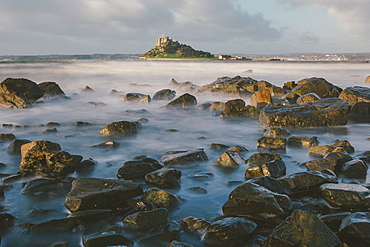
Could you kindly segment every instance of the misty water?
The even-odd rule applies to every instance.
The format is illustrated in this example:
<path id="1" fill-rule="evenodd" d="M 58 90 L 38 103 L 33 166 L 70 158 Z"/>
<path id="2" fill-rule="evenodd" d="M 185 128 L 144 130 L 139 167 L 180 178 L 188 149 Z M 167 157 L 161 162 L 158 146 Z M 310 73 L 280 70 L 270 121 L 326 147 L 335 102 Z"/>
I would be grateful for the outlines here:
<path id="1" fill-rule="evenodd" d="M 180 189 L 170 191 L 186 200 L 176 209 L 169 212 L 174 225 L 187 216 L 194 216 L 209 220 L 222 214 L 222 205 L 227 201 L 229 193 L 238 185 L 229 181 L 244 181 L 245 164 L 235 169 L 225 170 L 212 165 L 223 152 L 209 149 L 207 145 L 214 143 L 229 145 L 241 145 L 250 150 L 242 155 L 247 159 L 252 154 L 262 151 L 257 149 L 256 142 L 262 135 L 263 126 L 259 126 L 257 120 L 230 121 L 222 119 L 211 112 L 197 109 L 184 111 L 161 109 L 168 101 L 153 101 L 149 104 L 137 104 L 125 102 L 122 97 L 109 95 L 112 89 L 127 93 L 143 93 L 153 96 L 155 92 L 168 87 L 172 78 L 179 82 L 189 81 L 200 86 L 208 84 L 223 76 L 233 77 L 238 75 L 267 81 L 281 87 L 286 82 L 311 77 L 322 77 L 334 84 L 343 88 L 357 85 L 366 86 L 364 80 L 370 73 L 370 64 L 358 63 L 241 62 L 207 61 L 126 61 L 81 61 L 38 63 L 0 63 L 0 80 L 8 77 L 29 79 L 37 83 L 48 81 L 57 82 L 70 99 L 34 104 L 32 108 L 19 110 L 11 109 L 0 109 L 0 133 L 13 133 L 18 139 L 39 140 L 47 140 L 59 143 L 64 151 L 81 156 L 85 159 L 92 158 L 98 163 L 90 173 L 74 173 L 69 176 L 73 178 L 85 177 L 108 178 L 116 179 L 117 170 L 127 161 L 140 154 L 159 160 L 166 151 L 204 148 L 209 160 L 199 163 L 174 167 L 182 172 Z M 27 180 L 23 179 L 12 183 L 13 188 L 5 188 L 5 199 L 0 201 L 1 212 L 11 214 L 17 218 L 15 225 L 22 223 L 37 224 L 48 220 L 67 217 L 69 213 L 63 204 L 69 188 L 26 196 L 20 193 L 22 186 Z M 330 144 L 335 140 L 348 140 L 355 148 L 355 154 L 369 150 L 370 123 L 349 121 L 346 126 L 296 129 L 291 129 L 292 135 L 307 136 L 317 136 L 321 145 Z M 104 229 L 104 223 L 95 223 L 84 230 L 80 229 L 71 234 L 38 237 L 27 234 L 24 228 L 16 226 L 2 234 L 1 246 L 46 246 L 58 242 L 67 242 L 72 246 L 80 246 L 81 236 Z M 113 139 L 99 136 L 100 129 L 112 122 L 125 120 L 135 121 L 143 117 L 149 120 L 136 135 Z M 309 156 L 306 149 L 292 148 L 288 147 L 284 153 L 280 153 L 287 167 L 287 174 L 305 170 L 299 164 L 316 158 Z M 10 142 L 2 142 L 0 146 L 0 162 L 8 165 L 0 170 L 1 174 L 14 174 L 18 171 L 20 158 L 8 154 L 6 150 Z M 213 101 L 225 102 L 229 99 L 217 96 L 196 94 L 198 104 Z M 111 150 L 99 149 L 91 146 L 111 140 L 121 143 L 118 148 Z M 181 239 L 195 246 L 202 246 L 196 237 L 184 234 Z M 43 133 L 48 122 L 58 122 L 57 133 Z M 126 236 L 134 240 L 144 238 L 149 235 L 126 232 Z M 190 190 L 191 187 L 201 187 L 207 190 L 208 194 L 198 194 Z M 191 175 L 209 173 L 213 175 L 203 179 L 193 179 Z M 91 126 L 74 126 L 77 121 L 90 122 Z M 80 92 L 87 85 L 94 89 L 93 93 Z M 106 103 L 101 106 L 88 106 L 87 102 Z M 138 181 L 144 189 L 151 188 L 143 181 Z M 172 88 L 177 91 L 176 98 L 183 93 L 179 88 Z M 14 127 L 3 127 L 2 124 L 12 124 Z M 18 128 L 17 126 L 27 125 L 31 128 Z M 134 112 L 146 108 L 144 113 Z M 121 224 L 119 219 L 111 224 Z M 170 128 L 178 131 L 169 133 Z"/>

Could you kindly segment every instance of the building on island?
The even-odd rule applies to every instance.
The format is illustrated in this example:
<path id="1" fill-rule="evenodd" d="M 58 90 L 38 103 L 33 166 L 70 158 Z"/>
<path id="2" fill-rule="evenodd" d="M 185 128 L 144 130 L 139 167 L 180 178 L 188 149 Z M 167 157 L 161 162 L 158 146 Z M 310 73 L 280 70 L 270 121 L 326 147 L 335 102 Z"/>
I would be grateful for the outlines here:
<path id="1" fill-rule="evenodd" d="M 167 37 L 165 33 L 163 34 L 162 35 L 162 36 L 157 38 L 156 41 L 156 47 L 160 47 L 167 42 L 171 40 L 168 36 Z"/>

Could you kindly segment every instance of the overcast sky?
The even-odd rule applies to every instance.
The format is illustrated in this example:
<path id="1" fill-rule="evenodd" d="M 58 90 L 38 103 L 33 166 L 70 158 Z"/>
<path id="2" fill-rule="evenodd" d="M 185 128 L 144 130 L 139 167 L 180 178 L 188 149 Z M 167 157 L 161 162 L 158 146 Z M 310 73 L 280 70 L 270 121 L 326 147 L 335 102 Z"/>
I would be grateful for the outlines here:
<path id="1" fill-rule="evenodd" d="M 0 55 L 76 54 L 109 53 L 143 53 L 153 48 L 156 38 L 165 33 L 174 40 L 190 45 L 194 48 L 204 50 L 216 54 L 222 53 L 261 54 L 306 53 L 310 52 L 333 53 L 370 52 L 370 0 L 172 0 L 0 0 Z"/>

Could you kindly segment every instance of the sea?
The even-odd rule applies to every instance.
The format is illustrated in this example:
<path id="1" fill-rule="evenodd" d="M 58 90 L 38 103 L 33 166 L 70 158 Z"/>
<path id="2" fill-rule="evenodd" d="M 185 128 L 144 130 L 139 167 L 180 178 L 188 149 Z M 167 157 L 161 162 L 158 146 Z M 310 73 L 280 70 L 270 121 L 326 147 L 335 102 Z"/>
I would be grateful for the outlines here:
<path id="1" fill-rule="evenodd" d="M 128 103 L 120 96 L 109 94 L 114 90 L 124 93 L 139 93 L 152 95 L 159 90 L 169 88 L 175 90 L 177 97 L 186 92 L 180 88 L 171 88 L 170 82 L 173 78 L 178 82 L 190 81 L 199 87 L 213 82 L 218 78 L 226 76 L 230 77 L 239 76 L 267 81 L 278 86 L 290 81 L 298 81 L 305 78 L 320 77 L 342 88 L 357 86 L 369 86 L 365 79 L 370 73 L 370 63 L 332 62 L 197 61 L 155 61 L 133 60 L 111 61 L 96 60 L 90 61 L 70 61 L 22 63 L 0 63 L 0 81 L 9 78 L 26 78 L 38 83 L 49 81 L 56 82 L 70 99 L 39 102 L 26 109 L 0 109 L 0 133 L 13 133 L 18 139 L 37 140 L 47 140 L 61 144 L 62 150 L 98 162 L 90 172 L 70 174 L 67 180 L 83 177 L 89 177 L 117 179 L 116 175 L 119 168 L 127 161 L 132 160 L 135 156 L 142 155 L 159 160 L 167 151 L 203 149 L 210 160 L 198 163 L 174 167 L 182 172 L 180 189 L 166 190 L 184 199 L 178 208 L 171 210 L 169 216 L 172 227 L 176 227 L 183 218 L 192 216 L 209 220 L 222 215 L 222 206 L 228 199 L 229 193 L 239 184 L 245 181 L 244 174 L 248 164 L 242 165 L 234 169 L 225 169 L 212 165 L 224 151 L 211 149 L 207 146 L 214 143 L 228 145 L 242 145 L 249 150 L 242 155 L 246 160 L 253 154 L 262 151 L 256 147 L 257 139 L 261 137 L 265 127 L 259 125 L 257 120 L 232 121 L 223 119 L 208 110 L 172 110 L 160 108 L 169 101 L 153 101 L 148 104 Z M 0 213 L 8 213 L 16 217 L 14 226 L 1 233 L 1 246 L 49 246 L 56 243 L 68 243 L 68 246 L 82 246 L 81 236 L 101 231 L 109 225 L 123 226 L 120 218 L 110 222 L 95 222 L 84 229 L 77 229 L 71 234 L 34 235 L 27 232 L 27 225 L 41 223 L 49 220 L 65 218 L 70 214 L 63 204 L 69 189 L 63 189 L 27 195 L 21 193 L 22 188 L 29 179 L 20 179 L 4 187 L 5 198 L 0 200 Z M 290 129 L 292 135 L 317 137 L 320 145 L 330 144 L 336 140 L 348 140 L 356 150 L 353 156 L 370 149 L 370 121 L 351 120 L 344 126 L 294 129 Z M 142 123 L 143 127 L 137 134 L 113 139 L 100 136 L 99 132 L 101 128 L 115 121 L 135 121 L 145 117 L 148 121 Z M 307 149 L 287 147 L 284 152 L 279 152 L 287 167 L 287 174 L 307 170 L 300 164 L 317 158 L 309 155 Z M 2 178 L 18 173 L 20 158 L 6 153 L 10 142 L 2 142 L 0 146 L 0 162 L 7 165 L 0 170 Z M 225 102 L 231 98 L 207 94 L 195 94 L 198 104 L 217 101 Z M 151 234 L 139 234 L 124 230 L 122 234 L 137 242 L 134 246 L 144 246 L 137 243 Z M 121 144 L 116 149 L 102 149 L 91 147 L 111 139 Z M 196 246 L 202 246 L 199 237 L 185 233 L 180 236 L 183 241 Z M 48 127 L 48 122 L 58 122 L 57 132 L 43 133 Z M 200 187 L 206 190 L 207 194 L 199 194 L 189 188 Z M 90 122 L 90 126 L 75 126 L 77 121 Z M 136 181 L 141 184 L 144 190 L 153 187 L 142 181 Z M 86 86 L 92 88 L 95 92 L 83 92 Z M 363 183 L 370 182 L 369 174 Z M 10 124 L 14 127 L 4 127 L 3 124 Z M 30 128 L 17 127 L 26 125 Z M 249 104 L 249 99 L 243 99 Z"/>

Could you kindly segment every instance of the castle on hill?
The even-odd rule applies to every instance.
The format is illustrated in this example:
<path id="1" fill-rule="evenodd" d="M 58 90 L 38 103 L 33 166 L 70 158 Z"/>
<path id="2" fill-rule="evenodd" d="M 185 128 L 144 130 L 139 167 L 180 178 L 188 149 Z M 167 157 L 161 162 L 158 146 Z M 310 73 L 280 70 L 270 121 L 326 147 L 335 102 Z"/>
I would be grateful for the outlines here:
<path id="1" fill-rule="evenodd" d="M 167 37 L 165 33 L 163 34 L 162 35 L 162 36 L 157 38 L 156 41 L 156 47 L 160 47 L 161 46 L 170 40 L 172 41 L 168 36 Z"/>

